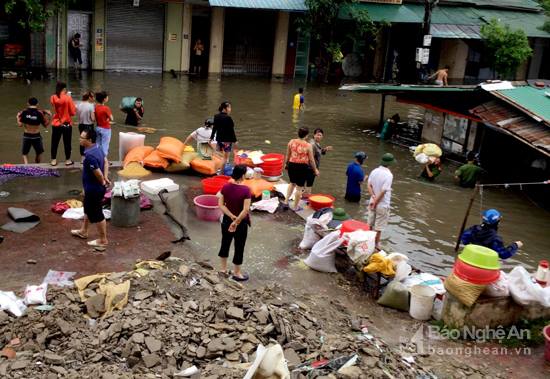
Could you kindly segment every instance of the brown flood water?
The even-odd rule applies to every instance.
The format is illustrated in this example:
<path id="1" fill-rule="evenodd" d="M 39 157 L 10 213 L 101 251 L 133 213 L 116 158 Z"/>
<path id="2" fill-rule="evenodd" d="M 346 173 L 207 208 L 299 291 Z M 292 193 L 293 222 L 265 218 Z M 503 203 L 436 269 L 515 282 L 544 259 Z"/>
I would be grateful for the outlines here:
<path id="1" fill-rule="evenodd" d="M 365 201 L 358 205 L 347 204 L 343 201 L 346 177 L 345 170 L 355 151 L 364 150 L 368 155 L 366 171 L 374 169 L 383 153 L 392 152 L 399 162 L 393 167 L 394 179 L 391 223 L 383 237 L 387 250 L 401 252 L 410 256 L 414 265 L 435 273 L 446 273 L 452 265 L 454 244 L 471 192 L 453 185 L 452 174 L 456 167 L 447 162 L 443 173 L 434 185 L 417 180 L 420 168 L 406 149 L 379 141 L 371 134 L 364 131 L 377 125 L 380 96 L 363 94 L 342 93 L 335 87 L 308 85 L 306 89 L 306 110 L 297 117 L 293 116 L 291 105 L 293 94 L 302 83 L 280 83 L 254 78 L 224 78 L 220 80 L 193 80 L 186 77 L 173 79 L 170 75 L 96 72 L 79 78 L 67 74 L 59 79 L 67 81 L 75 99 L 85 90 L 107 90 L 110 94 L 110 104 L 118 124 L 113 127 L 110 158 L 118 160 L 118 132 L 131 130 L 123 125 L 124 115 L 117 109 L 122 96 L 139 96 L 145 99 L 145 125 L 159 129 L 157 133 L 147 136 L 146 143 L 154 146 L 163 135 L 169 135 L 183 139 L 209 116 L 214 114 L 220 102 L 227 99 L 232 102 L 237 134 L 241 147 L 269 152 L 284 152 L 287 141 L 294 137 L 300 124 L 313 129 L 320 126 L 325 132 L 325 145 L 334 145 L 334 150 L 322 158 L 320 176 L 316 181 L 314 192 L 333 194 L 338 199 L 337 206 L 343 206 L 354 218 L 363 218 L 366 214 Z M 540 259 L 548 257 L 550 214 L 534 205 L 520 193 L 507 190 L 484 190 L 483 204 L 476 200 L 468 224 L 479 222 L 480 208 L 497 207 L 505 216 L 500 230 L 505 241 L 522 240 L 525 245 L 521 253 L 505 263 L 506 268 L 521 262 L 533 268 Z M 28 96 L 36 96 L 43 107 L 49 107 L 48 100 L 56 85 L 54 80 L 34 82 L 28 85 L 21 81 L 0 81 L 0 162 L 20 162 L 21 132 L 15 124 L 15 114 L 25 106 Z M 1 201 L 16 201 L 18 192 L 26 198 L 51 197 L 60 190 L 79 187 L 77 172 L 58 179 L 16 180 L 3 187 L 13 195 Z M 397 112 L 406 115 L 406 106 L 390 101 L 387 107 L 387 116 Z M 45 161 L 49 160 L 50 133 L 42 133 L 45 137 Z M 78 138 L 77 133 L 73 133 L 73 158 L 77 159 Z M 268 231 L 269 225 L 258 223 L 257 237 Z M 276 231 L 281 239 L 285 239 L 285 230 L 277 226 Z M 296 229 L 288 232 L 288 238 L 296 238 Z"/>

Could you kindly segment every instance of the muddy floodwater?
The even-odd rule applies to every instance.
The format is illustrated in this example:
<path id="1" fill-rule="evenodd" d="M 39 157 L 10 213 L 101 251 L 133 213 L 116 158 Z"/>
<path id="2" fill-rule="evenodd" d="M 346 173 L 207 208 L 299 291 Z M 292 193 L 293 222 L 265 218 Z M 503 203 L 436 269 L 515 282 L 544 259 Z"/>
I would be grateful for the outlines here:
<path id="1" fill-rule="evenodd" d="M 342 206 L 354 217 L 360 219 L 366 217 L 366 204 L 352 205 L 343 200 L 346 180 L 345 171 L 356 150 L 367 151 L 366 171 L 374 169 L 383 153 L 391 151 L 399 162 L 393 167 L 394 181 L 390 224 L 383 237 L 383 245 L 390 251 L 398 251 L 410 256 L 415 266 L 437 273 L 447 273 L 452 265 L 454 244 L 471 192 L 455 186 L 451 175 L 457 167 L 446 161 L 443 173 L 433 185 L 417 180 L 421 168 L 412 158 L 407 149 L 380 141 L 367 131 L 375 127 L 379 116 L 380 97 L 375 95 L 344 93 L 333 87 L 307 85 L 305 94 L 306 110 L 296 117 L 291 110 L 292 97 L 301 83 L 281 83 L 252 78 L 223 78 L 219 80 L 193 80 L 186 77 L 175 79 L 169 75 L 96 72 L 76 79 L 73 75 L 62 76 L 76 100 L 84 90 L 108 90 L 116 123 L 113 127 L 110 158 L 118 161 L 118 132 L 132 130 L 124 125 L 124 114 L 117 109 L 123 96 L 142 96 L 145 104 L 144 125 L 160 129 L 157 133 L 147 136 L 145 143 L 155 145 L 162 136 L 169 135 L 183 139 L 207 118 L 215 113 L 221 100 L 230 100 L 233 105 L 233 115 L 240 147 L 248 149 L 260 149 L 265 152 L 284 152 L 287 141 L 296 135 L 298 126 L 319 127 L 325 130 L 324 144 L 333 146 L 334 150 L 322 158 L 320 176 L 315 183 L 314 192 L 332 194 L 338 199 L 336 206 Z M 480 209 L 490 207 L 498 208 L 504 216 L 500 232 L 507 243 L 522 239 L 525 248 L 518 255 L 506 262 L 505 268 L 521 262 L 533 268 L 540 259 L 548 257 L 550 242 L 550 213 L 534 206 L 522 193 L 509 190 L 485 190 L 482 197 L 475 202 L 468 224 L 479 222 Z M 55 88 L 55 81 L 37 81 L 28 85 L 21 81 L 0 81 L 0 162 L 20 163 L 21 133 L 15 122 L 16 112 L 24 107 L 28 96 L 38 97 L 42 107 L 49 107 L 48 100 Z M 78 173 L 73 170 L 59 178 L 15 180 L 3 185 L 0 189 L 12 193 L 9 197 L 0 200 L 6 202 L 32 198 L 50 198 L 66 196 L 67 190 L 80 187 Z M 254 236 L 249 245 L 249 250 L 268 251 L 271 245 L 269 240 L 277 236 L 277 248 L 288 249 L 290 239 L 295 240 L 300 233 L 299 226 L 285 226 L 261 216 L 261 221 L 255 224 Z M 218 233 L 218 226 L 210 225 L 205 229 L 199 228 L 194 224 L 191 230 L 199 235 L 194 241 L 214 254 L 219 236 L 200 235 L 205 230 Z M 407 106 L 389 101 L 386 116 L 399 111 L 404 118 Z M 178 180 L 189 186 L 198 186 L 198 177 L 183 177 Z M 46 152 L 43 158 L 49 162 L 50 133 L 44 133 Z M 78 135 L 73 132 L 73 158 L 77 159 Z M 58 158 L 63 154 L 60 147 Z"/>

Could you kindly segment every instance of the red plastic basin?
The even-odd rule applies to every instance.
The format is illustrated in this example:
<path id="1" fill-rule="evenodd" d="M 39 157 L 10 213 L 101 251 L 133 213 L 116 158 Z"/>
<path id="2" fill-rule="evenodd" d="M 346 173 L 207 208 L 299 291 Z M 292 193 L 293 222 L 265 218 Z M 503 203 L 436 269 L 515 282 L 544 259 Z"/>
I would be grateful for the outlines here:
<path id="1" fill-rule="evenodd" d="M 493 283 L 499 279 L 500 275 L 500 270 L 491 270 L 479 268 L 468 264 L 457 258 L 453 267 L 453 273 L 459 278 L 470 283 L 480 285 L 484 285 Z"/>
<path id="2" fill-rule="evenodd" d="M 323 208 L 332 207 L 335 200 L 333 196 L 325 194 L 314 194 L 309 196 L 309 199 L 308 197 L 310 207 L 314 209 L 314 210 L 318 210 Z M 319 200 L 320 197 L 326 198 L 323 200 Z"/>
<path id="3" fill-rule="evenodd" d="M 206 194 L 214 195 L 218 193 L 226 183 L 230 180 L 230 176 L 225 176 L 219 175 L 221 176 L 217 176 L 203 179 L 201 181 L 203 189 L 203 193 Z"/>
<path id="4" fill-rule="evenodd" d="M 284 162 L 284 158 L 285 158 L 283 154 L 271 153 L 262 156 L 261 158 L 263 162 L 260 166 L 276 166 L 274 167 L 282 166 Z"/>

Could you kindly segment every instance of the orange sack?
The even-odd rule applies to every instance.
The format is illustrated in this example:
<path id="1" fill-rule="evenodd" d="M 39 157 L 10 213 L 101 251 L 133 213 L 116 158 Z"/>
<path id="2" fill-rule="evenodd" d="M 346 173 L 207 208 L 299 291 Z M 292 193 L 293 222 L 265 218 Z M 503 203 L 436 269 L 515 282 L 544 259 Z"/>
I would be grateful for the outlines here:
<path id="1" fill-rule="evenodd" d="M 261 197 L 264 190 L 268 190 L 271 191 L 274 187 L 273 183 L 267 181 L 263 179 L 247 179 L 243 181 L 243 184 L 250 188 L 251 192 L 254 197 Z"/>
<path id="2" fill-rule="evenodd" d="M 154 151 L 154 148 L 150 146 L 139 146 L 131 149 L 126 155 L 124 159 L 123 166 L 126 167 L 129 163 L 133 162 L 137 162 L 143 165 L 143 162 L 145 158 L 146 157 Z"/>
<path id="3" fill-rule="evenodd" d="M 166 159 L 160 156 L 159 151 L 155 150 L 149 154 L 143 161 L 144 162 L 144 166 L 154 168 L 161 168 L 165 169 L 169 165 L 169 161 Z"/>
<path id="4" fill-rule="evenodd" d="M 201 174 L 206 175 L 216 175 L 217 170 L 221 169 L 222 165 L 222 159 L 214 155 L 211 160 L 205 160 L 197 158 L 193 159 L 190 163 L 191 168 L 195 171 Z"/>
<path id="5" fill-rule="evenodd" d="M 164 158 L 168 159 L 174 162 L 179 163 L 181 162 L 181 157 L 186 147 L 181 141 L 176 138 L 172 137 L 162 137 L 158 146 L 157 145 L 157 150 L 160 156 Z"/>

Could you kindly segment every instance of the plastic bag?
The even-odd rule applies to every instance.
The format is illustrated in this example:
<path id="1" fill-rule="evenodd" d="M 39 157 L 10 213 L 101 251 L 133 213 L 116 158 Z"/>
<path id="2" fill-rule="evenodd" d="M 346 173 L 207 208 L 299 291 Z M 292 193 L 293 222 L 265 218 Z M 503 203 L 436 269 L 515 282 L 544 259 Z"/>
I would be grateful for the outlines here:
<path id="1" fill-rule="evenodd" d="M 76 272 L 69 272 L 52 270 L 50 269 L 47 274 L 43 280 L 43 284 L 44 283 L 61 287 L 70 287 L 74 286 L 74 282 L 72 278 L 76 275 Z"/>
<path id="2" fill-rule="evenodd" d="M 387 258 L 396 266 L 401 262 L 406 262 L 410 259 L 405 255 L 400 253 L 395 252 L 387 255 Z"/>
<path id="3" fill-rule="evenodd" d="M 441 299 L 435 298 L 433 305 L 432 312 L 432 318 L 437 321 L 441 320 L 443 311 L 443 302 Z"/>
<path id="4" fill-rule="evenodd" d="M 404 261 L 398 263 L 396 267 L 394 280 L 399 281 L 401 281 L 408 277 L 411 273 L 412 272 L 412 268 L 409 264 Z"/>
<path id="5" fill-rule="evenodd" d="M 440 278 L 432 274 L 426 273 L 422 273 L 414 275 L 408 277 L 403 280 L 403 284 L 410 288 L 415 285 L 426 285 L 432 287 L 436 292 L 436 294 L 442 294 L 446 293 L 445 286 L 444 288 L 443 282 Z"/>
<path id="6" fill-rule="evenodd" d="M 421 154 L 416 155 L 415 160 L 419 163 L 424 165 L 428 163 L 429 159 L 427 155 L 423 153 L 419 153 Z"/>
<path id="7" fill-rule="evenodd" d="M 490 297 L 506 297 L 510 296 L 509 283 L 507 274 L 501 270 L 499 279 L 495 282 L 487 286 L 484 292 L 484 294 Z"/>
<path id="8" fill-rule="evenodd" d="M 23 299 L 17 297 L 14 292 L 10 291 L 0 291 L 0 310 L 7 311 L 16 317 L 21 317 L 25 312 L 27 307 L 24 303 Z"/>
<path id="9" fill-rule="evenodd" d="M 263 378 L 282 379 L 290 379 L 290 375 L 281 345 L 277 344 L 266 348 L 260 343 L 257 348 L 255 360 L 245 375 L 243 379 Z"/>
<path id="10" fill-rule="evenodd" d="M 48 303 L 46 298 L 48 283 L 43 283 L 37 286 L 35 285 L 27 285 L 24 294 L 24 300 L 25 304 L 30 305 L 37 305 L 39 304 L 44 305 Z"/>
<path id="11" fill-rule="evenodd" d="M 315 232 L 318 230 L 327 230 L 327 224 L 331 221 L 332 217 L 332 213 L 328 213 L 323 215 L 318 218 L 314 218 L 313 215 L 309 216 L 306 221 L 304 236 L 299 246 L 300 249 L 311 249 L 315 243 L 319 241 L 322 238 Z"/>
<path id="12" fill-rule="evenodd" d="M 337 272 L 335 265 L 335 251 L 342 243 L 342 239 L 339 231 L 334 231 L 329 234 L 319 241 L 313 246 L 309 255 L 303 262 L 312 269 L 319 271 L 332 273 Z"/>
<path id="13" fill-rule="evenodd" d="M 545 307 L 550 307 L 550 287 L 543 288 L 538 284 L 533 282 L 531 276 L 523 266 L 517 266 L 508 274 L 509 288 L 510 294 L 516 303 L 523 305 L 536 304 L 540 304 Z"/>
<path id="14" fill-rule="evenodd" d="M 353 232 L 343 234 L 343 238 L 348 241 L 347 252 L 351 260 L 355 263 L 362 262 L 366 262 L 374 252 L 375 248 L 376 232 L 370 231 L 357 230 Z"/>
<path id="15" fill-rule="evenodd" d="M 408 288 L 397 280 L 394 280 L 388 284 L 382 295 L 377 302 L 378 304 L 392 308 L 405 311 L 409 311 L 409 292 Z"/>

